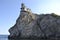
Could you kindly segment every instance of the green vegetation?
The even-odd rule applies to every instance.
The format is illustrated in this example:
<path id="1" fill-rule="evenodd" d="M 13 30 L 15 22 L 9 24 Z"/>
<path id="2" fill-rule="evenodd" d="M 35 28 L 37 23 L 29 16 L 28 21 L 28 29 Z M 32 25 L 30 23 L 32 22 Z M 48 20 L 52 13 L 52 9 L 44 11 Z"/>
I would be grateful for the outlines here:
<path id="1" fill-rule="evenodd" d="M 51 15 L 56 18 L 60 18 L 60 16 L 55 14 L 56 13 L 52 13 Z"/>

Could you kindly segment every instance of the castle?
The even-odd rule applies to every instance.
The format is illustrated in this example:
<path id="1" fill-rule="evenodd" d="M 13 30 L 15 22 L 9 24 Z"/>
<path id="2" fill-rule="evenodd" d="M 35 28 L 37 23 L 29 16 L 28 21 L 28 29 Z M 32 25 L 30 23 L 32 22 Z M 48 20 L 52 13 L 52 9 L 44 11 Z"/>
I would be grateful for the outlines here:
<path id="1" fill-rule="evenodd" d="M 27 12 L 31 12 L 31 9 L 27 8 L 24 4 L 23 2 L 21 5 L 21 12 L 24 12 L 22 11 Z"/>

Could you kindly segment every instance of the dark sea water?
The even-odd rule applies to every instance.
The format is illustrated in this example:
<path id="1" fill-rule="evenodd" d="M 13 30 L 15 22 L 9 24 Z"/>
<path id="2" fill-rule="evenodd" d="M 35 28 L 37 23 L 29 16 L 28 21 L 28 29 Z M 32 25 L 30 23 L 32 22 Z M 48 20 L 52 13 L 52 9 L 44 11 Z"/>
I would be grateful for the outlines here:
<path id="1" fill-rule="evenodd" d="M 8 40 L 8 35 L 0 35 L 0 40 Z"/>
<path id="2" fill-rule="evenodd" d="M 60 37 L 58 38 L 46 39 L 8 39 L 8 35 L 0 35 L 0 40 L 60 40 Z"/>

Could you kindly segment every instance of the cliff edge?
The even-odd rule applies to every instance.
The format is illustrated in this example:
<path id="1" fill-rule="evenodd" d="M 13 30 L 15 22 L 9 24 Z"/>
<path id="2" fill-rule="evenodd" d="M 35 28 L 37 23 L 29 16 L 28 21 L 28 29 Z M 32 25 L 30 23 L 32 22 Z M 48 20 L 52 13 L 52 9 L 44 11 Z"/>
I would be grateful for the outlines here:
<path id="1" fill-rule="evenodd" d="M 27 8 L 26 7 L 22 2 L 21 7 L 21 9 L 20 14 L 16 21 L 16 24 L 9 29 L 9 33 L 10 33 L 9 37 L 12 38 L 20 37 L 21 38 L 27 38 L 31 37 L 31 38 L 35 37 L 39 38 L 44 37 L 54 37 L 52 36 L 56 37 L 60 36 L 60 16 L 57 15 L 53 13 L 51 14 L 43 14 L 39 15 L 32 13 L 31 9 Z"/>

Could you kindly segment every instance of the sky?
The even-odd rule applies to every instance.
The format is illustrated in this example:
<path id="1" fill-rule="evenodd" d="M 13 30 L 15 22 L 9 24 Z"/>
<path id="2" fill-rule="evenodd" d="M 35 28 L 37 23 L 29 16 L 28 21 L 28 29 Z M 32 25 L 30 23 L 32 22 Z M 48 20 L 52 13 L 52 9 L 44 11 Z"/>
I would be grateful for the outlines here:
<path id="1" fill-rule="evenodd" d="M 8 34 L 9 36 L 9 31 L 8 33 L 9 28 L 11 28 L 16 22 L 16 21 L 20 14 L 21 3 L 23 2 L 27 7 L 31 9 L 33 13 L 39 14 L 43 14 L 41 13 L 45 14 L 50 13 L 48 14 L 54 13 L 58 15 L 60 15 L 60 0 L 0 0 L 0 35 L 3 34 L 3 35 L 7 35 Z"/>

